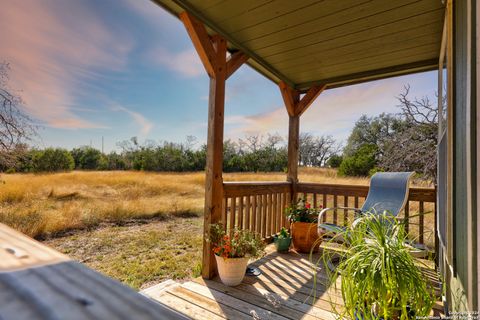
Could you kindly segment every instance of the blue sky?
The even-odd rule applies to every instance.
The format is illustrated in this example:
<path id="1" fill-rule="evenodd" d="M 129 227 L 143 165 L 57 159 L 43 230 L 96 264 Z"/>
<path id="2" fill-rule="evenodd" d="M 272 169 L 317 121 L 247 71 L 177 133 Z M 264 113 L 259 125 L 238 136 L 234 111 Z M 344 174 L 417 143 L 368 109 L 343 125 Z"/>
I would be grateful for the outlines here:
<path id="1" fill-rule="evenodd" d="M 201 143 L 206 139 L 208 79 L 181 22 L 148 0 L 78 0 L 74 1 L 54 0 L 23 0 L 3 2 L 0 14 L 0 59 L 10 62 L 12 70 L 10 85 L 24 98 L 26 111 L 41 124 L 39 146 L 59 146 L 67 148 L 91 144 L 100 149 L 102 135 L 105 140 L 105 151 L 116 149 L 116 142 L 136 136 L 141 139 L 183 141 L 187 135 L 195 135 Z M 354 124 L 361 114 L 376 115 L 382 112 L 398 112 L 396 97 L 406 83 L 411 85 L 411 96 L 434 95 L 436 87 L 436 71 L 329 90 L 323 93 L 302 117 L 300 130 L 318 134 L 330 134 L 339 140 L 345 140 Z M 225 139 L 243 137 L 247 134 L 287 133 L 288 118 L 277 86 L 247 66 L 243 66 L 227 82 L 225 121 Z"/>

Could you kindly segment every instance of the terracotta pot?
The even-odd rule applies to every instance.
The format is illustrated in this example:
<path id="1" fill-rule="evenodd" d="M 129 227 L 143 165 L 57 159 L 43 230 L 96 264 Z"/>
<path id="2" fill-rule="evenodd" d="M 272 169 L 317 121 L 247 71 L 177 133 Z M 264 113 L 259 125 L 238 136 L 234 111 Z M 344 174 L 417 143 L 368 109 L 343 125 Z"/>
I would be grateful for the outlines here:
<path id="1" fill-rule="evenodd" d="M 320 243 L 320 241 L 317 241 L 319 238 L 317 231 L 317 223 L 298 222 L 294 222 L 291 227 L 292 229 L 292 240 L 294 249 L 298 252 L 305 253 L 310 253 L 313 246 L 313 253 L 318 252 Z"/>
<path id="2" fill-rule="evenodd" d="M 239 285 L 242 281 L 245 275 L 246 270 L 249 259 L 248 257 L 238 258 L 225 258 L 215 255 L 217 266 L 219 276 L 222 283 L 228 286 L 234 286 Z"/>

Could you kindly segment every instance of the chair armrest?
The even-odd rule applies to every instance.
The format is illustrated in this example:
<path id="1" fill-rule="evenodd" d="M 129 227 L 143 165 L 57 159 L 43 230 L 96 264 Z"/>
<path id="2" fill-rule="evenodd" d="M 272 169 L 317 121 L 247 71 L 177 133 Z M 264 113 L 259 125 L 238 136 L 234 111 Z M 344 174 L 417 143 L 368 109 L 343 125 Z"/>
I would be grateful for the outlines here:
<path id="1" fill-rule="evenodd" d="M 348 210 L 355 211 L 355 213 L 361 213 L 361 211 L 359 208 L 345 207 L 333 207 L 329 208 L 325 208 L 321 210 L 318 216 L 318 220 L 317 221 L 319 226 L 322 222 L 322 219 L 324 215 L 325 215 L 327 211 L 336 210 Z"/>

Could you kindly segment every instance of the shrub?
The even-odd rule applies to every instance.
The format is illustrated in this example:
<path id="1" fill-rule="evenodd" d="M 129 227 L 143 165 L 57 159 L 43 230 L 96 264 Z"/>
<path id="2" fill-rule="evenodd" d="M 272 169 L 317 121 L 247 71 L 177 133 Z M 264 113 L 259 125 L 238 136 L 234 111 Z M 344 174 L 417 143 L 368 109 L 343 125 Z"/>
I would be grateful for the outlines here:
<path id="1" fill-rule="evenodd" d="M 67 150 L 59 148 L 47 148 L 47 149 L 35 152 L 32 159 L 34 172 L 50 172 L 65 171 L 69 171 L 73 170 L 75 165 L 74 160 L 72 156 Z"/>
<path id="2" fill-rule="evenodd" d="M 327 165 L 332 168 L 336 168 L 340 167 L 341 164 L 343 160 L 343 158 L 341 155 L 333 154 L 327 161 Z"/>
<path id="3" fill-rule="evenodd" d="M 351 156 L 346 157 L 342 162 L 339 168 L 339 174 L 345 176 L 368 176 L 370 171 L 376 166 L 376 153 L 378 149 L 376 145 L 370 144 L 366 144 L 362 146 Z"/>
<path id="4" fill-rule="evenodd" d="M 102 153 L 98 150 L 94 148 L 87 146 L 82 147 L 73 149 L 71 153 L 75 161 L 75 169 L 83 169 L 90 170 L 99 169 L 102 159 Z"/>

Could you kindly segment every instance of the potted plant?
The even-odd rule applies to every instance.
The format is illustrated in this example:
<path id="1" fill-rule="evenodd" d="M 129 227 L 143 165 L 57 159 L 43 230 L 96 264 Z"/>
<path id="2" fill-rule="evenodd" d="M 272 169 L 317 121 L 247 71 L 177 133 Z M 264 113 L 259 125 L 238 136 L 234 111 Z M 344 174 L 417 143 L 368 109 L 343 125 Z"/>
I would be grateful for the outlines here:
<path id="1" fill-rule="evenodd" d="M 293 246 L 296 251 L 303 253 L 318 252 L 320 243 L 316 225 L 317 219 L 317 210 L 311 206 L 311 204 L 304 199 L 300 199 L 285 209 L 286 214 L 291 224 L 291 229 Z"/>
<path id="2" fill-rule="evenodd" d="M 224 284 L 228 286 L 235 286 L 241 283 L 244 277 L 249 259 L 261 257 L 264 253 L 265 244 L 259 235 L 251 231 L 234 229 L 230 235 L 225 232 L 223 225 L 219 224 L 214 224 L 210 226 L 209 242 L 211 242 L 214 254 L 216 259 L 219 277 Z"/>
<path id="3" fill-rule="evenodd" d="M 281 231 L 277 234 L 274 235 L 274 243 L 276 247 L 277 252 L 288 252 L 289 248 L 291 244 L 291 237 L 289 232 L 286 228 L 282 227 Z"/>
<path id="4" fill-rule="evenodd" d="M 362 319 L 402 319 L 423 318 L 428 316 L 435 300 L 433 288 L 429 287 L 426 280 L 411 254 L 411 248 L 406 244 L 407 236 L 403 224 L 387 213 L 381 214 L 367 213 L 356 220 L 352 227 L 347 228 L 343 235 L 346 240 L 346 250 L 336 269 L 330 272 L 330 285 L 336 285 L 339 274 L 344 305 L 343 310 L 333 309 L 341 318 Z M 324 262 L 328 264 L 328 253 L 324 250 Z"/>

